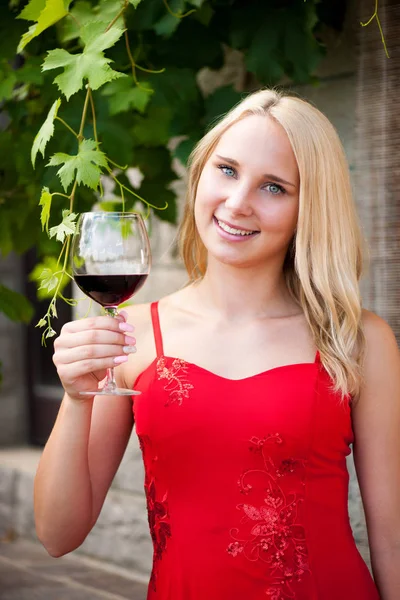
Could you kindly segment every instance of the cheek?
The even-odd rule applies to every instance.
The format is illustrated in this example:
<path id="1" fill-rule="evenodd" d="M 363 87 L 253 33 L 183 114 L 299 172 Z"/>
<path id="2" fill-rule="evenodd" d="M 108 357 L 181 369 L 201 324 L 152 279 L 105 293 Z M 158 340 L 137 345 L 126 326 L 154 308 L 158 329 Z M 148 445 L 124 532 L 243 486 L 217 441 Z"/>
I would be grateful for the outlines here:
<path id="1" fill-rule="evenodd" d="M 281 231 L 289 228 L 294 229 L 297 223 L 298 215 L 298 204 L 288 199 L 282 203 L 278 202 L 265 203 L 265 204 L 261 210 L 261 218 L 268 228 L 272 230 Z"/>
<path id="2" fill-rule="evenodd" d="M 205 174 L 200 177 L 195 200 L 195 213 L 196 219 L 198 218 L 205 217 L 208 210 L 214 212 L 215 207 L 219 201 L 220 193 L 219 187 L 216 183 L 213 177 L 212 177 Z"/>

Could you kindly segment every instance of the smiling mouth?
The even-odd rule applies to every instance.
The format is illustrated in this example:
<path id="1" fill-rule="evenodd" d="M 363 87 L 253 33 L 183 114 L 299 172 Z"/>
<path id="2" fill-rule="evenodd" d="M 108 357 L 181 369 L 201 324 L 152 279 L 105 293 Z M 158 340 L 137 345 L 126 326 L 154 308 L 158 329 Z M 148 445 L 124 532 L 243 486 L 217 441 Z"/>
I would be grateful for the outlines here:
<path id="1" fill-rule="evenodd" d="M 232 235 L 240 237 L 248 237 L 256 234 L 260 232 L 257 230 L 253 230 L 241 229 L 233 227 L 222 221 L 215 216 L 214 215 L 214 220 L 223 231 Z"/>

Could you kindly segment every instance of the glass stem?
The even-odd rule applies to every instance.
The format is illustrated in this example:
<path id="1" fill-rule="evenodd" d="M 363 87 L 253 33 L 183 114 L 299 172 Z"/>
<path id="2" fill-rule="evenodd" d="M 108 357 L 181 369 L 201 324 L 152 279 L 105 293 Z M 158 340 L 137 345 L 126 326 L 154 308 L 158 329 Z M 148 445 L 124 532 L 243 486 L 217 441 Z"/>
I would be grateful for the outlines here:
<path id="1" fill-rule="evenodd" d="M 107 372 L 105 386 L 104 384 L 103 390 L 109 391 L 113 391 L 117 388 L 117 384 L 115 378 L 114 369 L 113 367 L 107 368 Z M 105 311 L 108 316 L 115 318 L 117 315 L 117 307 L 105 307 Z"/>

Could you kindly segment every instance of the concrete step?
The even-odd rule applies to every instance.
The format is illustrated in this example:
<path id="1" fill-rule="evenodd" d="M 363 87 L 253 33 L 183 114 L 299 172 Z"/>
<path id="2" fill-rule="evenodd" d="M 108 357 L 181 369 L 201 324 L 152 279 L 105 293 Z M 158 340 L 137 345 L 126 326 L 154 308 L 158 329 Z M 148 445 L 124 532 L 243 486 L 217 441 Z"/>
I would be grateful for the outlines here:
<path id="1" fill-rule="evenodd" d="M 133 575 L 138 582 L 147 583 L 150 575 L 152 558 L 152 545 L 148 526 L 145 497 L 143 493 L 112 488 L 109 492 L 97 523 L 82 545 L 72 553 L 73 556 L 93 559 L 117 568 L 122 568 Z M 40 448 L 18 448 L 0 449 L 0 538 L 11 539 L 15 536 L 37 542 L 33 509 L 33 487 L 34 477 L 41 454 Z"/>
<path id="2" fill-rule="evenodd" d="M 81 557 L 67 556 L 59 558 L 51 558 L 40 544 L 21 538 L 12 540 L 4 538 L 0 543 L 0 600 L 135 600 L 145 600 L 147 587 L 144 583 L 139 582 L 127 571 Z"/>

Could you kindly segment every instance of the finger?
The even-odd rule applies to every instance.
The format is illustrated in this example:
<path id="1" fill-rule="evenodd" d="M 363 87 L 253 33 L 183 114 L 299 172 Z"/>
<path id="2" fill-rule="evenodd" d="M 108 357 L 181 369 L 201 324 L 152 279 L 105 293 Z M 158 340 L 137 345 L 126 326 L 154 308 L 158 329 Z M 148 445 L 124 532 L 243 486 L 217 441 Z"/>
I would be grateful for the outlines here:
<path id="1" fill-rule="evenodd" d="M 64 332 L 64 334 L 55 340 L 55 349 L 75 348 L 81 346 L 97 344 L 117 344 L 122 345 L 136 344 L 130 340 L 136 339 L 121 332 L 107 330 L 93 329 L 92 330 L 82 331 L 73 334 Z M 127 341 L 126 338 L 130 338 Z"/>
<path id="2" fill-rule="evenodd" d="M 92 317 L 69 322 L 64 325 L 60 333 L 75 333 L 83 331 L 98 329 L 103 329 L 120 332 L 120 331 L 133 332 L 135 328 L 130 324 L 108 316 L 99 316 L 97 317 Z"/>
<path id="3" fill-rule="evenodd" d="M 119 355 L 114 357 L 87 359 L 69 365 L 67 364 L 62 364 L 58 366 L 57 371 L 61 381 L 62 381 L 63 385 L 67 387 L 73 385 L 79 377 L 92 373 L 105 371 L 103 370 L 115 367 L 127 361 L 129 357 L 126 355 Z"/>
<path id="4" fill-rule="evenodd" d="M 133 345 L 109 345 L 103 344 L 90 345 L 74 347 L 74 348 L 65 349 L 55 352 L 53 359 L 56 365 L 67 364 L 88 360 L 100 358 L 115 357 L 121 355 L 127 355 L 136 352 L 136 347 Z"/>

